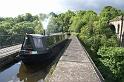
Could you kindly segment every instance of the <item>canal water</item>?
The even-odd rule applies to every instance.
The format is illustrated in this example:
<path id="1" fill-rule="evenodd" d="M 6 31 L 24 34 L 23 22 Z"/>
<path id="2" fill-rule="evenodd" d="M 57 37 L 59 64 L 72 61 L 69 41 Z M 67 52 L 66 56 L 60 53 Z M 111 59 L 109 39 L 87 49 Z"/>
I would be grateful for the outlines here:
<path id="1" fill-rule="evenodd" d="M 42 64 L 36 65 L 25 65 L 25 64 L 21 62 L 17 62 L 19 63 L 16 63 L 1 70 L 0 71 L 0 82 L 44 82 L 44 79 L 49 71 L 49 64 L 47 63 L 46 65 L 46 63 L 43 65 L 44 64 L 40 65 Z"/>

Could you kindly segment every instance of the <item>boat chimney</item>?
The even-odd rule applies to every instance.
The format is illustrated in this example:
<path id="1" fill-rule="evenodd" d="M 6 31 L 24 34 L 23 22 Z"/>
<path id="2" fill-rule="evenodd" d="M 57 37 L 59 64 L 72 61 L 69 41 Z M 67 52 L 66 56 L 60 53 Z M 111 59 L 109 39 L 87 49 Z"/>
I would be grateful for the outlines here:
<path id="1" fill-rule="evenodd" d="M 45 36 L 45 28 L 43 31 L 43 35 Z"/>

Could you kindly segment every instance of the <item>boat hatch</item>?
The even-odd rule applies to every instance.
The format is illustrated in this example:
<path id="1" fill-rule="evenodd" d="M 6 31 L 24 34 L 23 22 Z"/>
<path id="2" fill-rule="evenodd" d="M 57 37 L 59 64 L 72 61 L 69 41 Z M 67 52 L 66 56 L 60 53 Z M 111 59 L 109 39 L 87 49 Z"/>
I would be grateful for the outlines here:
<path id="1" fill-rule="evenodd" d="M 31 43 L 32 39 L 31 41 L 29 37 L 26 37 L 22 48 L 21 51 L 22 53 L 27 54 L 37 54 L 37 51 L 34 51 L 34 49 L 32 45 L 32 41 Z"/>

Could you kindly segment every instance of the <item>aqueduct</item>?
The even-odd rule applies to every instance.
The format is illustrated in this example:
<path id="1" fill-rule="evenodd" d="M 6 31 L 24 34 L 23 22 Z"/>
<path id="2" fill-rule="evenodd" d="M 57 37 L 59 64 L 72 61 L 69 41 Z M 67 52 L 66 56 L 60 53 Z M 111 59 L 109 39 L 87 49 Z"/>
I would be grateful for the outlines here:
<path id="1" fill-rule="evenodd" d="M 117 16 L 117 17 L 111 20 L 110 21 L 109 26 L 110 24 L 110 28 L 114 31 L 115 31 L 116 34 L 121 43 L 121 46 L 124 46 L 124 17 L 122 16 Z"/>

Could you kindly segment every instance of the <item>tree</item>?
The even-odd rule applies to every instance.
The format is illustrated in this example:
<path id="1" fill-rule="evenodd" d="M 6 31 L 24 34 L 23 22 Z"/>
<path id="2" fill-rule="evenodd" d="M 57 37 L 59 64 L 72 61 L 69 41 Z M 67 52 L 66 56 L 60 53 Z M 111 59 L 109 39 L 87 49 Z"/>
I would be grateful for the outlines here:
<path id="1" fill-rule="evenodd" d="M 52 17 L 49 23 L 48 27 L 48 31 L 51 32 L 68 32 L 69 28 L 71 24 L 70 20 L 73 15 L 74 17 L 75 13 L 69 10 L 70 11 L 65 12 L 67 13 L 62 13 L 57 15 L 53 14 L 55 15 L 52 15 Z"/>
<path id="2" fill-rule="evenodd" d="M 25 21 L 24 20 L 24 19 L 23 15 L 17 15 L 19 16 L 15 18 L 15 22 L 17 23 Z"/>
<path id="3" fill-rule="evenodd" d="M 41 21 L 36 20 L 34 22 L 33 20 L 34 30 L 36 34 L 42 34 L 43 32 L 43 27 L 41 23 L 39 22 Z"/>
<path id="4" fill-rule="evenodd" d="M 0 34 L 11 34 L 12 32 L 11 31 L 12 27 L 12 23 L 4 21 L 3 21 L 1 22 L 0 23 Z"/>
<path id="5" fill-rule="evenodd" d="M 103 16 L 106 20 L 107 21 L 108 21 L 116 17 L 117 16 L 121 15 L 123 13 L 121 11 L 111 6 L 108 6 L 104 7 L 100 14 L 100 17 L 98 18 L 103 18 Z"/>
<path id="6" fill-rule="evenodd" d="M 25 22 L 27 21 L 23 22 L 22 22 L 15 24 L 13 28 L 12 29 L 13 33 L 16 34 L 26 34 L 26 33 L 30 34 L 31 32 L 31 34 L 36 32 L 34 32 L 34 27 L 31 27 L 34 25 L 30 22 Z"/>
<path id="7" fill-rule="evenodd" d="M 26 13 L 24 17 L 24 20 L 27 21 L 33 22 L 33 17 L 30 13 Z"/>
<path id="8" fill-rule="evenodd" d="M 92 27 L 94 25 L 92 25 L 95 20 L 97 20 L 97 14 L 93 11 L 80 11 L 78 12 L 77 13 L 77 14 L 71 18 L 71 23 L 72 21 L 70 28 L 70 30 L 76 32 L 80 32 L 80 30 L 83 26 L 84 28 L 86 24 L 90 26 L 88 27 Z"/>

